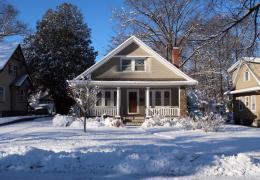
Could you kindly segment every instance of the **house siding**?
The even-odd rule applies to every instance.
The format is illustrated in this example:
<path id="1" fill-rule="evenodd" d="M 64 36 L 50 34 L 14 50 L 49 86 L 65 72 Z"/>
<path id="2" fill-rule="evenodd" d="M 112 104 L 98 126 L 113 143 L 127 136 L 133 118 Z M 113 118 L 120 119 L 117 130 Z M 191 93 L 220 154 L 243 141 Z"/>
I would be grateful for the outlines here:
<path id="1" fill-rule="evenodd" d="M 21 103 L 17 104 L 15 96 L 16 96 L 16 90 L 11 87 L 11 85 L 14 81 L 15 79 L 24 74 L 27 74 L 27 71 L 25 66 L 21 59 L 22 57 L 23 59 L 21 51 L 18 47 L 14 53 L 11 58 L 6 65 L 0 72 L 0 86 L 5 88 L 5 101 L 1 102 L 0 103 L 0 114 L 4 111 L 26 111 L 27 109 L 27 103 Z M 9 73 L 9 66 L 10 64 L 18 66 L 17 67 L 17 74 L 16 76 Z M 21 88 L 25 88 L 26 92 L 28 91 L 29 87 L 32 87 L 28 84 L 25 86 Z"/>
<path id="2" fill-rule="evenodd" d="M 254 87 L 258 86 L 258 84 L 255 78 L 252 74 L 251 72 L 250 75 L 250 80 L 248 81 L 244 81 L 244 74 L 248 69 L 249 68 L 245 65 L 243 65 L 240 70 L 238 75 L 236 84 L 235 85 L 235 89 L 237 90 L 247 88 Z"/>
<path id="3" fill-rule="evenodd" d="M 118 57 L 114 57 L 108 61 L 96 70 L 91 75 L 93 80 L 97 80 L 116 81 L 121 81 L 138 80 L 161 81 L 159 80 L 166 81 L 172 80 L 175 81 L 185 81 L 185 79 L 184 79 L 173 72 L 158 61 L 153 58 L 146 58 L 145 61 L 146 70 L 143 72 L 121 72 L 120 69 L 120 58 Z"/>

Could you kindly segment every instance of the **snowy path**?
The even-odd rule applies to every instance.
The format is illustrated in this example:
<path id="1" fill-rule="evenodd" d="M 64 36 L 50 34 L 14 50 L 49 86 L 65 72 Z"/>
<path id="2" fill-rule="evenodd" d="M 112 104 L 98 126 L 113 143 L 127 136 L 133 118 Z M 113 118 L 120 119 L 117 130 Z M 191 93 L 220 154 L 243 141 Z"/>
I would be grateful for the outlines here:
<path id="1" fill-rule="evenodd" d="M 98 179 L 137 179 L 135 178 L 150 179 L 172 178 L 181 179 L 205 179 L 209 176 L 216 179 L 220 178 L 225 179 L 237 178 L 244 179 L 260 179 L 260 129 L 227 125 L 222 132 L 212 133 L 207 133 L 200 131 L 187 131 L 171 128 L 155 128 L 151 129 L 131 128 L 90 128 L 87 133 L 83 133 L 81 129 L 57 127 L 52 127 L 50 119 L 40 119 L 30 122 L 26 122 L 0 127 L 0 179 L 35 179 L 39 180 L 44 179 Z"/>

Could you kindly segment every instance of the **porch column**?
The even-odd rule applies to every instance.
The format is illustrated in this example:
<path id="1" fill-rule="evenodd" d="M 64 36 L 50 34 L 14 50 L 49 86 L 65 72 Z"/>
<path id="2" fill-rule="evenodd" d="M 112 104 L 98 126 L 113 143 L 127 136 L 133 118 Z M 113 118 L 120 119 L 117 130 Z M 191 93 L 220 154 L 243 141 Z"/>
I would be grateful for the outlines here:
<path id="1" fill-rule="evenodd" d="M 121 91 L 120 87 L 117 87 L 117 97 L 116 106 L 117 110 L 116 117 L 119 118 L 120 118 L 120 109 L 121 95 Z"/>
<path id="2" fill-rule="evenodd" d="M 149 113 L 150 103 L 150 87 L 146 87 L 146 117 L 149 117 Z"/>

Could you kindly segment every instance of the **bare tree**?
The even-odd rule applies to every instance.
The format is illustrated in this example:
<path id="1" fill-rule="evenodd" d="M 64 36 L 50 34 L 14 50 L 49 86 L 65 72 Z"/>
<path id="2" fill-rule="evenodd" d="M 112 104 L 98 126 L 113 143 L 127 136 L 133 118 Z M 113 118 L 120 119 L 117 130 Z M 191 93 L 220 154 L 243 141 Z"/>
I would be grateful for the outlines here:
<path id="1" fill-rule="evenodd" d="M 99 91 L 99 87 L 95 86 L 90 86 L 90 84 L 89 80 L 86 80 L 86 84 L 78 84 L 71 82 L 69 82 L 70 93 L 72 98 L 74 99 L 76 104 L 84 115 L 84 132 L 86 132 L 86 119 L 91 115 L 91 111 L 92 111 L 98 99 L 97 96 L 100 90 Z"/>
<path id="2" fill-rule="evenodd" d="M 4 37 L 21 34 L 25 34 L 27 31 L 27 26 L 21 21 L 17 20 L 18 11 L 15 8 L 15 7 L 9 4 L 7 4 L 2 1 L 0 3 L 0 40 L 4 38 Z"/>

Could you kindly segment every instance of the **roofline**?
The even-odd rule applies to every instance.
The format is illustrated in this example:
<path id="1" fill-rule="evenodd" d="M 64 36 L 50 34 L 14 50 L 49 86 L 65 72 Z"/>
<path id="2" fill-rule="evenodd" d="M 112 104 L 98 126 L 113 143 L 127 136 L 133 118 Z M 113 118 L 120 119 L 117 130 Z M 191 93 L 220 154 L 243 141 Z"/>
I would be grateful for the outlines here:
<path id="1" fill-rule="evenodd" d="M 83 76 L 85 76 L 89 74 L 98 68 L 102 65 L 108 60 L 112 57 L 118 52 L 119 52 L 130 44 L 130 43 L 135 42 L 151 55 L 155 58 L 159 60 L 159 61 L 170 69 L 175 73 L 183 77 L 188 81 L 196 81 L 190 77 L 183 72 L 178 68 L 176 67 L 160 55 L 147 45 L 142 41 L 136 37 L 135 36 L 131 36 L 117 47 L 110 52 L 103 58 L 85 71 L 75 78 L 74 79 L 74 80 L 78 80 Z"/>
<path id="2" fill-rule="evenodd" d="M 224 95 L 230 95 L 242 93 L 246 93 L 251 92 L 260 91 L 260 87 L 258 86 L 256 87 L 254 87 L 243 89 L 238 90 L 230 91 L 225 92 Z"/>
<path id="3" fill-rule="evenodd" d="M 1 70 L 0 68 L 0 73 L 5 69 L 7 65 L 14 53 L 18 48 L 21 48 L 20 44 L 17 44 L 17 45 L 15 49 L 12 53 L 11 55 L 6 62 L 4 66 L 2 66 Z"/>
<path id="4" fill-rule="evenodd" d="M 67 81 L 68 83 L 72 83 L 84 85 L 84 84 L 88 83 L 91 85 L 106 86 L 115 87 L 140 86 L 154 87 L 155 86 L 194 86 L 198 84 L 198 81 L 160 81 L 97 81 L 89 80 L 91 81 L 85 80 L 70 80 L 72 81 Z"/>

